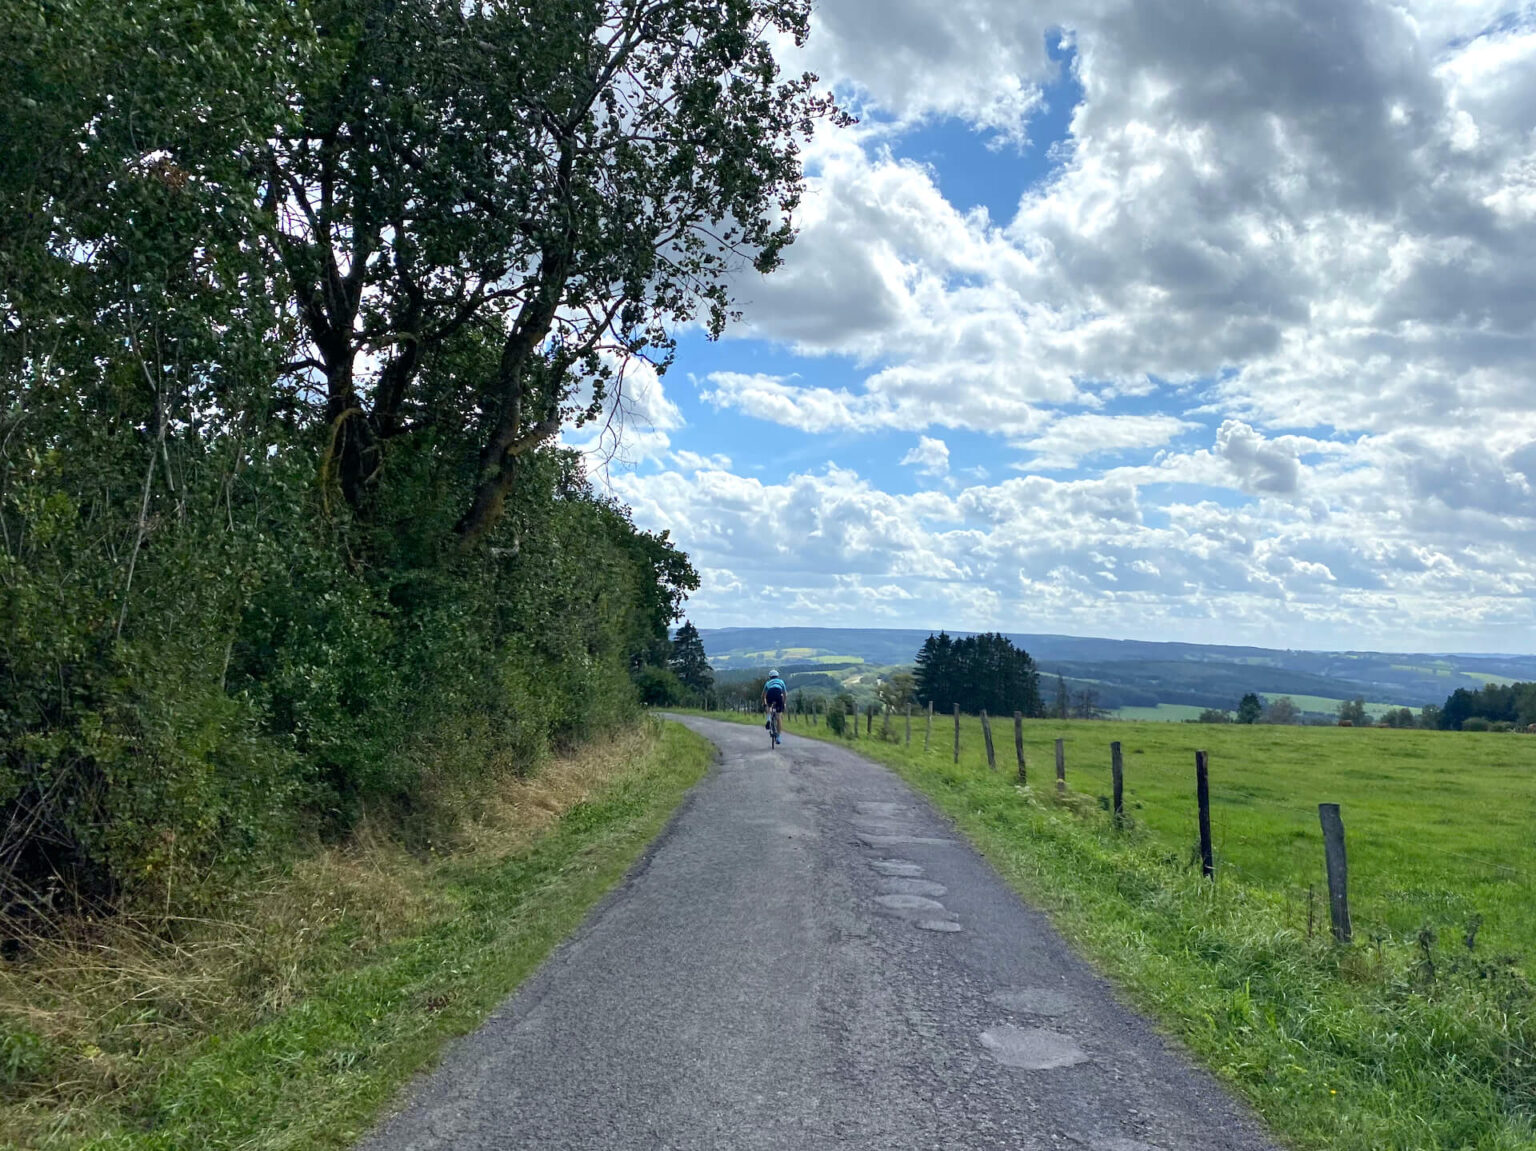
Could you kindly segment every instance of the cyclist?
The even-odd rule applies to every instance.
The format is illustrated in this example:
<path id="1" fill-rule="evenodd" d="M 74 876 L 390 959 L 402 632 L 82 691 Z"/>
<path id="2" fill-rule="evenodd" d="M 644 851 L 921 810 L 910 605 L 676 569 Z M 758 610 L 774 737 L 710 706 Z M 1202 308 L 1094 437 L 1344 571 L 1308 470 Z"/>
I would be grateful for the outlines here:
<path id="1" fill-rule="evenodd" d="M 780 676 L 778 669 L 772 669 L 762 691 L 762 705 L 769 714 L 764 726 L 773 733 L 775 746 L 781 741 L 774 725 L 774 713 L 783 714 L 786 708 L 787 692 L 786 684 Z"/>

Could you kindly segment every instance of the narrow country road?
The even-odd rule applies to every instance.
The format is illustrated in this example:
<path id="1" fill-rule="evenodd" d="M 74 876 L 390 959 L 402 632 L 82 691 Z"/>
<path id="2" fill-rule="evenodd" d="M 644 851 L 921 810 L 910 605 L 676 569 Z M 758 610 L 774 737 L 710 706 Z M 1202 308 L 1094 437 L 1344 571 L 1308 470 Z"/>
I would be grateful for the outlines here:
<path id="1" fill-rule="evenodd" d="M 1085 1148 L 1120 1151 L 1272 1148 L 1254 1121 L 1220 1087 L 1112 998 L 1106 986 L 931 808 L 892 773 L 839 747 L 788 735 L 775 753 L 762 729 L 691 718 L 683 721 L 721 748 L 722 759 L 638 868 L 579 932 L 476 1034 L 458 1043 L 399 1113 L 362 1144 L 363 1151 L 537 1149 Z"/>

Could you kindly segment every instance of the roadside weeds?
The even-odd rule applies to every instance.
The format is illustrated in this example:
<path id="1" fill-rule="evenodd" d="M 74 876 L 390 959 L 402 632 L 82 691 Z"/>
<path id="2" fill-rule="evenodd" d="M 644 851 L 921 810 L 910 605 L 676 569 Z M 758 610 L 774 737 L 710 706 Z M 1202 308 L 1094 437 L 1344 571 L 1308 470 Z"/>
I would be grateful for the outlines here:
<path id="1" fill-rule="evenodd" d="M 447 1039 L 474 1029 L 582 919 L 657 834 L 714 757 L 711 745 L 677 725 L 648 720 L 475 797 L 474 814 L 448 842 L 416 854 L 367 825 L 344 846 L 320 850 L 229 895 L 222 914 L 193 921 L 81 923 L 64 933 L 33 940 L 29 955 L 0 963 L 0 1148 L 7 1150 L 346 1147 L 361 1135 L 403 1082 L 430 1063 Z"/>

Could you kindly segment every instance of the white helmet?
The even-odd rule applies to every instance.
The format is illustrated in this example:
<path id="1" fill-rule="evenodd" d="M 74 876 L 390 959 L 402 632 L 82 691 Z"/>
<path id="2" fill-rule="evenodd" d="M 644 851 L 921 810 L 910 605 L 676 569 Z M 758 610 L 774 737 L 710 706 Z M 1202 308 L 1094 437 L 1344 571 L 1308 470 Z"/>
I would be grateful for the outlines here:
<path id="1" fill-rule="evenodd" d="M 775 668 L 770 670 L 770 678 L 779 678 L 780 674 L 779 670 Z"/>

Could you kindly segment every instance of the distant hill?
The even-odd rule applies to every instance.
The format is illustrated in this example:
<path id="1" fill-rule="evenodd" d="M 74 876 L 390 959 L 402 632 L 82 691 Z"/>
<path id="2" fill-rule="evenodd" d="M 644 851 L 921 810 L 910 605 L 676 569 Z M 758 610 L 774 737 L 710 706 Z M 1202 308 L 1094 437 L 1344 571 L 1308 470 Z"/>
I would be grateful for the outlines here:
<path id="1" fill-rule="evenodd" d="M 1098 693 L 1100 706 L 1110 709 L 1164 705 L 1233 708 L 1245 692 L 1296 697 L 1308 711 L 1329 710 L 1330 701 L 1363 696 L 1367 701 L 1415 708 L 1440 703 L 1457 687 L 1480 688 L 1488 682 L 1536 681 L 1536 656 L 1295 651 L 1254 647 L 1123 640 L 1043 634 L 1009 633 L 1009 638 L 1029 652 L 1041 667 L 1049 701 L 1054 677 L 1060 673 L 1075 691 L 1090 683 Z M 805 670 L 860 662 L 880 666 L 909 665 L 929 631 L 908 629 L 786 628 L 700 629 L 711 663 L 722 672 L 778 666 Z"/>

